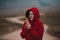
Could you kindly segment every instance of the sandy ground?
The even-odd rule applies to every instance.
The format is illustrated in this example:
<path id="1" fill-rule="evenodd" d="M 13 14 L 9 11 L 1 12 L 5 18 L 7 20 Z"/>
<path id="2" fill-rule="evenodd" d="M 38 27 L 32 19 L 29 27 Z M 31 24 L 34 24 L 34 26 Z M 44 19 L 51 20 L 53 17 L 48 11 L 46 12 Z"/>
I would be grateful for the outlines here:
<path id="1" fill-rule="evenodd" d="M 25 40 L 23 39 L 22 39 L 20 35 L 21 31 L 21 29 L 20 29 L 18 30 L 17 30 L 11 33 L 3 35 L 4 36 L 0 36 L 0 39 L 3 39 L 6 40 L 4 39 L 9 40 Z M 44 25 L 44 31 L 43 40 L 57 40 L 59 39 L 53 36 L 48 34 L 46 31 L 47 30 L 49 26 L 45 24 Z M 7 20 L 13 22 L 17 23 L 22 24 L 25 22 L 21 20 L 17 20 L 20 18 L 23 18 L 23 16 L 21 17 L 19 17 L 7 18 Z"/>
<path id="2" fill-rule="evenodd" d="M 12 40 L 25 40 L 23 39 L 22 39 L 20 35 L 21 31 L 21 29 L 16 31 L 15 31 L 11 33 L 3 35 L 4 36 L 0 36 L 1 39 L 5 39 Z M 59 39 L 55 37 L 48 34 L 46 31 L 48 27 L 48 26 L 44 24 L 44 31 L 43 40 L 57 40 Z"/>

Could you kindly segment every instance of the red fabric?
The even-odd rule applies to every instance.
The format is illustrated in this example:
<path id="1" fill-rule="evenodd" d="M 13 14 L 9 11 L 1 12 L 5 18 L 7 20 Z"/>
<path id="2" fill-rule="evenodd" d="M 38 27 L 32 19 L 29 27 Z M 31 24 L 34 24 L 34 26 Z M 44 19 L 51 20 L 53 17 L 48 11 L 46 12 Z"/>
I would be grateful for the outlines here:
<path id="1" fill-rule="evenodd" d="M 21 37 L 24 38 L 26 39 L 24 40 L 42 40 L 43 35 L 44 31 L 44 28 L 42 23 L 39 19 L 40 15 L 39 16 L 39 12 L 37 8 L 34 7 L 27 10 L 32 10 L 34 13 L 34 20 L 33 21 L 29 21 L 31 25 L 31 27 L 28 31 L 28 29 L 26 29 L 25 22 L 22 27 Z"/>

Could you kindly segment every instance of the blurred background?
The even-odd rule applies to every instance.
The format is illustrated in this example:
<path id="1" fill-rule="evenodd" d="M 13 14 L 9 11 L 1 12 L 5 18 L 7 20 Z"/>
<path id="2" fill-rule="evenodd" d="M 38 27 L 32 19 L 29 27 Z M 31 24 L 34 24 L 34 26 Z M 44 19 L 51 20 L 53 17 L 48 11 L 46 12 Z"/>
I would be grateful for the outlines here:
<path id="1" fill-rule="evenodd" d="M 40 18 L 40 19 L 43 23 L 44 24 L 45 32 L 43 38 L 43 40 L 60 40 L 59 37 L 60 39 L 60 0 L 0 0 L 0 40 L 25 40 L 21 38 L 20 35 L 22 25 L 24 22 L 24 14 L 27 9 L 33 7 L 37 7 L 39 9 L 41 17 Z M 55 37 L 56 37 L 56 38 L 55 39 Z"/>

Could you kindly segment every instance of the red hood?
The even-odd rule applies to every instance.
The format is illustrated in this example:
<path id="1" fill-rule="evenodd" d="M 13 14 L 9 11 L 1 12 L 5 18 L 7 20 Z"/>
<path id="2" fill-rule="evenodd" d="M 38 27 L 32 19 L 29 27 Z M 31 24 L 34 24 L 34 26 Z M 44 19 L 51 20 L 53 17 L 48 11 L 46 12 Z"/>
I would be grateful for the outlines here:
<path id="1" fill-rule="evenodd" d="M 34 21 L 37 21 L 40 17 L 38 8 L 34 7 L 33 7 L 28 10 L 30 10 L 34 12 Z"/>
<path id="2" fill-rule="evenodd" d="M 34 12 L 34 20 L 29 20 L 30 24 L 33 25 L 38 21 L 40 17 L 38 8 L 34 7 L 31 8 L 27 10 L 30 10 Z"/>

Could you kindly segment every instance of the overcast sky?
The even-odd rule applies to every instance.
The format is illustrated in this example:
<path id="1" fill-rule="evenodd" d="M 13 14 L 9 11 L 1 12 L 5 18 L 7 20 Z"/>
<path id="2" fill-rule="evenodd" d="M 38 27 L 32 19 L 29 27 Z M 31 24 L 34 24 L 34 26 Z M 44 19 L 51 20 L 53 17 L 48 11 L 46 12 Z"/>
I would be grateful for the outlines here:
<path id="1" fill-rule="evenodd" d="M 43 9 L 48 9 L 52 7 L 53 5 L 53 7 L 58 6 L 56 7 L 60 6 L 60 0 L 0 0 L 0 15 L 3 14 L 1 15 L 6 14 L 19 14 L 21 12 L 22 13 L 28 8 L 33 7 L 37 7 L 44 11 Z"/>

